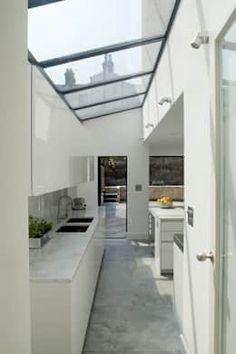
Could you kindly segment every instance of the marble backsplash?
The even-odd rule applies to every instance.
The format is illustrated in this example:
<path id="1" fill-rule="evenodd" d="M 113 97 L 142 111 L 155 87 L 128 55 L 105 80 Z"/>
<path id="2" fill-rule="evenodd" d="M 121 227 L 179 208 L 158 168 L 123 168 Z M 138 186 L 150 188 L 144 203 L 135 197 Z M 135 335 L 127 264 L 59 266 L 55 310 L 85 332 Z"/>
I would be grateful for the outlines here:
<path id="1" fill-rule="evenodd" d="M 77 191 L 77 187 L 71 187 L 73 188 L 64 189 L 38 196 L 30 196 L 28 199 L 28 210 L 29 216 L 31 216 L 39 218 L 43 218 L 53 223 L 57 223 L 58 211 L 58 202 L 59 198 L 65 195 L 67 195 L 75 199 L 78 195 Z"/>
<path id="2" fill-rule="evenodd" d="M 160 198 L 164 196 L 168 196 L 172 198 L 176 201 L 183 201 L 184 199 L 184 186 L 149 186 L 149 200 L 151 201 L 155 201 Z"/>

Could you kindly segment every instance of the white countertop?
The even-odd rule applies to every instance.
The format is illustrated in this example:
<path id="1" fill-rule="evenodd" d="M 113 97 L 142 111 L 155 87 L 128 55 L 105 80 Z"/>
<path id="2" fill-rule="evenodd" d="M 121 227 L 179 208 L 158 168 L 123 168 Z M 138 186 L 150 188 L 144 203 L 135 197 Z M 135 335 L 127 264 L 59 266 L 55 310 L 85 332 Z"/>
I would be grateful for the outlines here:
<path id="1" fill-rule="evenodd" d="M 99 209 L 99 211 L 90 210 L 80 211 L 72 211 L 70 217 L 79 217 L 83 216 L 90 217 L 94 217 L 94 219 L 90 225 L 86 233 L 57 233 L 56 231 L 62 223 L 64 225 L 66 220 L 56 226 L 49 234 L 51 238 L 41 249 L 30 249 L 30 281 L 71 281 L 89 244 L 89 243 L 93 236 L 99 220 L 99 216 L 101 216 L 103 210 Z"/>
<path id="2" fill-rule="evenodd" d="M 157 202 L 150 202 L 149 205 L 149 210 L 152 214 L 154 217 L 158 217 L 160 219 L 184 219 L 184 213 L 185 215 L 184 208 L 184 202 L 173 202 L 173 207 L 171 208 L 160 208 L 157 204 Z"/>

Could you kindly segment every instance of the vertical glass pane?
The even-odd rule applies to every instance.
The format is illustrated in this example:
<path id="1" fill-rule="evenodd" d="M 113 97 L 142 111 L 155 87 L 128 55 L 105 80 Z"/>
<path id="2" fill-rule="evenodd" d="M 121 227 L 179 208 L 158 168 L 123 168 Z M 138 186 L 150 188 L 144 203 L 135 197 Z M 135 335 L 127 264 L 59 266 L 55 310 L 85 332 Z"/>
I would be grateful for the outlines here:
<path id="1" fill-rule="evenodd" d="M 231 354 L 235 352 L 236 348 L 236 338 L 235 334 L 236 322 L 236 279 L 235 275 L 236 265 L 236 157 L 235 153 L 236 149 L 236 141 L 235 137 L 236 127 L 236 20 L 225 36 L 222 45 L 222 91 L 223 105 L 222 109 L 223 115 L 222 133 L 223 147 L 223 159 L 222 164 L 224 165 L 222 170 L 223 174 L 223 236 L 223 250 L 222 254 L 223 264 L 223 313 L 222 336 L 222 354 Z"/>

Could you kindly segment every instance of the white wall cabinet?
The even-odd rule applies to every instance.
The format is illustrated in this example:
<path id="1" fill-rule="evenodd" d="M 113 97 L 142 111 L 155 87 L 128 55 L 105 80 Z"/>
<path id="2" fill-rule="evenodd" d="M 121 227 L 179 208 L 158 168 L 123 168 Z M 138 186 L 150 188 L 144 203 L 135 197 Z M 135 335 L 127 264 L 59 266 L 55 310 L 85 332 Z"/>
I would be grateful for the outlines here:
<path id="1" fill-rule="evenodd" d="M 72 118 L 75 125 L 81 124 L 72 117 L 71 113 L 65 105 L 63 101 L 58 98 L 48 83 L 37 69 L 32 66 L 32 86 L 31 90 L 32 110 L 32 122 L 31 157 L 32 181 L 31 186 L 32 195 L 40 195 L 58 190 L 75 186 L 81 183 L 86 183 L 94 180 L 94 156 L 78 156 L 81 151 L 76 152 L 74 141 L 72 138 Z"/>
<path id="2" fill-rule="evenodd" d="M 70 185 L 72 186 L 77 185 L 82 183 L 86 183 L 94 181 L 94 174 L 95 176 L 94 167 L 94 159 L 96 159 L 92 156 L 74 156 L 70 157 Z"/>

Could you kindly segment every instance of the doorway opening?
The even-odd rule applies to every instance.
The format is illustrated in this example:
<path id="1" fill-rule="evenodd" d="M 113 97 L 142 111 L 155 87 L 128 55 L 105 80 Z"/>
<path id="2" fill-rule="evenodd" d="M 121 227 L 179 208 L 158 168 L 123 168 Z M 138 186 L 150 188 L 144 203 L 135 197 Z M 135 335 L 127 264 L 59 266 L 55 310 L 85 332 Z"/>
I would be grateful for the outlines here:
<path id="1" fill-rule="evenodd" d="M 127 230 L 127 156 L 98 156 L 98 206 L 105 206 L 106 238 L 125 238 Z"/>

